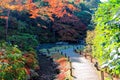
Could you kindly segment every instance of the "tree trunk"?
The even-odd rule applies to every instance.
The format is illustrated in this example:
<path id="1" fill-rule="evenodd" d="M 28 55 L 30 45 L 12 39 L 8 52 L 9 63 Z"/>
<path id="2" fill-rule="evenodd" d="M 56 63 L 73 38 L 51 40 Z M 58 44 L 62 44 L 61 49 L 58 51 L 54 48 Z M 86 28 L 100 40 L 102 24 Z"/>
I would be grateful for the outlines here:
<path id="1" fill-rule="evenodd" d="M 9 19 L 10 11 L 8 8 L 7 12 L 7 16 L 8 18 L 6 19 L 5 32 L 5 40 L 7 40 L 8 30 L 8 23 Z"/>

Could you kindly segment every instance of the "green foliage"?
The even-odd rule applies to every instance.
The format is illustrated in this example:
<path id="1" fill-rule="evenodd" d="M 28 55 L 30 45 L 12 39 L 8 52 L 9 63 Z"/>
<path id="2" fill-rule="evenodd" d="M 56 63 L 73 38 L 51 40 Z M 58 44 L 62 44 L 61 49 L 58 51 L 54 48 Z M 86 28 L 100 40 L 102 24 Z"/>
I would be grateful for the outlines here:
<path id="1" fill-rule="evenodd" d="M 21 80 L 25 80 L 26 78 L 26 73 L 24 68 L 25 62 L 24 63 L 25 58 L 23 58 L 22 53 L 16 46 L 12 47 L 11 45 L 7 45 L 3 43 L 2 44 L 1 46 L 3 47 L 0 47 L 1 48 L 0 51 L 0 57 L 1 55 L 0 60 L 0 79 L 6 80 L 10 79 L 8 80 L 15 80 L 13 79 Z"/>
<path id="2" fill-rule="evenodd" d="M 9 36 L 8 40 L 13 44 L 17 45 L 21 48 L 20 49 L 24 50 L 28 50 L 28 51 L 32 49 L 33 48 L 34 48 L 38 45 L 38 41 L 37 41 L 35 36 L 33 35 L 31 35 L 26 33 L 22 33 L 18 35 Z"/>
<path id="3" fill-rule="evenodd" d="M 100 2 L 100 0 L 85 0 L 84 2 L 87 7 L 92 10 L 96 10 L 98 6 L 98 5 Z"/>
<path id="4" fill-rule="evenodd" d="M 120 45 L 120 36 L 119 38 L 120 32 L 120 24 L 118 22 L 120 21 L 119 12 L 120 4 L 119 0 L 110 0 L 110 1 L 99 5 L 99 7 L 95 14 L 94 21 L 96 24 L 95 33 L 95 37 L 93 41 L 93 54 L 98 60 L 99 61 L 102 68 L 107 68 L 107 71 L 111 73 L 113 75 L 120 75 L 120 58 L 119 60 L 120 54 L 120 49 L 119 51 Z"/>
<path id="5" fill-rule="evenodd" d="M 87 31 L 86 44 L 87 44 L 84 51 L 88 53 L 92 53 L 92 44 L 93 46 L 92 42 L 94 38 L 95 34 L 94 31 L 87 30 L 89 31 Z"/>
<path id="6" fill-rule="evenodd" d="M 26 70 L 29 69 L 35 70 L 38 69 L 39 65 L 38 67 L 38 63 L 36 59 L 36 55 L 34 51 L 26 52 L 25 53 L 18 49 L 17 46 L 18 45 L 13 46 L 7 43 L 6 44 L 3 40 L 3 42 L 0 42 L 1 46 L 0 44 L 0 79 L 3 80 L 28 80 L 28 77 L 26 76 L 30 76 L 30 71 Z M 33 76 L 32 74 L 31 76 Z"/>
<path id="7" fill-rule="evenodd" d="M 3 26 L 0 26 L 0 40 L 4 39 L 5 36 L 3 35 L 5 31 Z"/>
<path id="8" fill-rule="evenodd" d="M 83 11 L 89 11 L 90 13 L 90 9 L 84 4 L 86 3 L 80 3 L 79 5 L 81 9 L 81 11 L 85 10 Z"/>
<path id="9" fill-rule="evenodd" d="M 92 14 L 88 11 L 83 10 L 83 11 L 73 13 L 86 25 L 90 24 L 91 18 L 92 18 Z"/>

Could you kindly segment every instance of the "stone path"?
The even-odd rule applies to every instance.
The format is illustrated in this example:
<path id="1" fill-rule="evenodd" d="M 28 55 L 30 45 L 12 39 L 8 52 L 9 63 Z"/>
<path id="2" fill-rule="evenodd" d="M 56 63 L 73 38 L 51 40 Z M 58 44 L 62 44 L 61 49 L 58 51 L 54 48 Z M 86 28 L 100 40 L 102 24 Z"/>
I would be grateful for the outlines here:
<path id="1" fill-rule="evenodd" d="M 74 79 L 72 80 L 100 80 L 98 76 L 97 72 L 92 63 L 91 63 L 83 57 L 82 57 L 78 54 L 73 51 L 73 48 L 68 48 L 70 49 L 62 50 L 61 51 L 61 52 L 66 53 L 67 56 L 69 56 L 72 63 L 72 68 L 73 68 L 72 72 L 73 70 L 73 75 Z"/>

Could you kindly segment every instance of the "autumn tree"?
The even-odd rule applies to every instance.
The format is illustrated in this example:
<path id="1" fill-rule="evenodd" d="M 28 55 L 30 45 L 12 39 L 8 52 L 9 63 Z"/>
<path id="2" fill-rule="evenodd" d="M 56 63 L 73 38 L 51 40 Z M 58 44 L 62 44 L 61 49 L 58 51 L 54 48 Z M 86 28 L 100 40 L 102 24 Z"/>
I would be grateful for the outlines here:
<path id="1" fill-rule="evenodd" d="M 57 33 L 55 34 L 59 36 L 59 40 L 66 41 L 76 42 L 80 39 L 83 39 L 85 35 L 86 25 L 82 22 L 81 21 L 78 17 L 74 15 L 68 16 L 69 15 L 65 15 L 59 19 L 55 21 L 52 27 L 53 29 L 53 30 Z"/>
<path id="2" fill-rule="evenodd" d="M 38 2 L 33 2 L 33 0 L 3 0 L 5 1 L 1 0 L 0 0 L 1 4 L 0 2 L 0 9 L 1 9 L 0 11 L 1 13 L 5 11 L 7 11 L 7 14 L 3 16 L 4 15 L 0 16 L 0 18 L 2 18 L 6 19 L 5 34 L 7 38 L 8 23 L 9 18 L 10 10 L 17 10 L 19 11 L 26 10 L 31 14 L 30 18 L 42 17 L 40 18 L 45 19 L 51 18 L 49 19 L 53 20 L 53 15 L 55 15 L 57 17 L 61 17 L 65 14 L 69 15 L 71 14 L 67 13 L 67 8 L 69 8 L 71 10 L 75 10 L 76 8 L 66 0 L 44 0 L 39 1 L 39 3 L 42 1 L 44 2 L 42 3 L 49 3 L 45 6 L 41 6 L 39 5 L 38 7 L 37 3 L 38 5 Z"/>
<path id="3" fill-rule="evenodd" d="M 66 14 L 69 15 L 71 14 L 69 13 L 67 13 L 67 9 L 73 10 L 77 10 L 76 9 L 75 5 L 74 7 L 73 4 L 69 3 L 69 0 L 43 0 L 44 3 L 46 3 L 43 7 L 41 6 L 39 10 L 39 12 L 41 15 L 39 16 L 43 17 L 48 16 L 52 21 L 53 19 L 54 14 L 56 17 L 61 17 Z"/>
<path id="4" fill-rule="evenodd" d="M 19 0 L 3 0 L 5 1 L 1 0 L 0 1 L 0 9 L 1 13 L 6 13 L 6 15 L 2 15 L 4 14 L 0 15 L 0 19 L 1 18 L 6 20 L 5 31 L 5 40 L 7 38 L 8 30 L 8 24 L 10 12 L 10 10 L 19 10 L 19 11 L 23 10 L 23 6 L 21 6 L 22 4 L 21 5 L 22 1 L 21 0 L 17 1 Z"/>

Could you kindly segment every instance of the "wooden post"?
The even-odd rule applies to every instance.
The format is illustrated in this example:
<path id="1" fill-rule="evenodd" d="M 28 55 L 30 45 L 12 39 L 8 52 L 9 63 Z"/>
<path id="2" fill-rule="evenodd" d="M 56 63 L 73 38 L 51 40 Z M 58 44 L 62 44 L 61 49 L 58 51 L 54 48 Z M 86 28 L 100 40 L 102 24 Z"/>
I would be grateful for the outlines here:
<path id="1" fill-rule="evenodd" d="M 73 76 L 72 71 L 72 64 L 70 60 L 70 75 Z"/>
<path id="2" fill-rule="evenodd" d="M 77 51 L 78 50 L 74 49 L 74 52 L 77 53 Z"/>
<path id="3" fill-rule="evenodd" d="M 77 49 L 80 49 L 78 47 L 77 45 Z"/>
<path id="4" fill-rule="evenodd" d="M 87 54 L 85 52 L 85 58 L 87 58 Z"/>
<path id="5" fill-rule="evenodd" d="M 6 19 L 5 32 L 5 40 L 7 40 L 8 32 L 9 20 L 10 13 L 10 9 L 7 9 L 7 17 L 9 18 Z"/>
<path id="6" fill-rule="evenodd" d="M 105 72 L 101 71 L 101 80 L 104 80 L 104 73 Z"/>
<path id="7" fill-rule="evenodd" d="M 61 55 L 63 55 L 63 52 L 61 52 Z"/>
<path id="8" fill-rule="evenodd" d="M 68 55 L 68 61 L 70 61 L 70 57 Z"/>
<path id="9" fill-rule="evenodd" d="M 66 54 L 65 52 L 65 57 L 67 57 Z"/>
<path id="10" fill-rule="evenodd" d="M 82 54 L 80 49 L 80 52 L 79 52 L 81 56 Z"/>
<path id="11" fill-rule="evenodd" d="M 114 80 L 112 75 L 110 75 L 112 80 Z"/>
<path id="12" fill-rule="evenodd" d="M 59 50 L 56 51 L 59 53 Z"/>
<path id="13" fill-rule="evenodd" d="M 50 50 L 48 49 L 47 48 L 47 53 L 50 54 Z"/>

